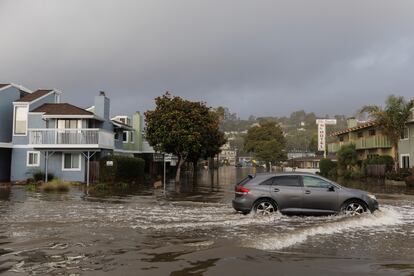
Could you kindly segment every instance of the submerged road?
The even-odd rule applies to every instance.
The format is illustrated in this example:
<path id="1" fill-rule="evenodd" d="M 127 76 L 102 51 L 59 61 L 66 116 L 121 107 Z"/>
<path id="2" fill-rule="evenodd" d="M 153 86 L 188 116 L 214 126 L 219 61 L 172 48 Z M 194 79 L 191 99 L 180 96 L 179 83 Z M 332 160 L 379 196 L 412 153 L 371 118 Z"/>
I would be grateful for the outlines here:
<path id="1" fill-rule="evenodd" d="M 234 183 L 250 172 L 245 169 L 221 168 L 218 177 L 202 171 L 198 185 L 184 182 L 181 186 L 168 185 L 167 197 L 149 187 L 141 187 L 127 195 L 115 194 L 88 196 L 80 189 L 74 188 L 68 194 L 50 194 L 27 192 L 21 187 L 0 190 L 0 274 L 9 275 L 181 275 L 292 275 L 296 274 L 319 275 L 414 275 L 414 190 L 403 188 L 388 188 L 380 185 L 352 184 L 373 191 L 378 195 L 382 211 L 357 217 L 330 216 L 326 217 L 305 217 L 276 215 L 271 217 L 246 216 L 235 213 L 231 207 Z"/>

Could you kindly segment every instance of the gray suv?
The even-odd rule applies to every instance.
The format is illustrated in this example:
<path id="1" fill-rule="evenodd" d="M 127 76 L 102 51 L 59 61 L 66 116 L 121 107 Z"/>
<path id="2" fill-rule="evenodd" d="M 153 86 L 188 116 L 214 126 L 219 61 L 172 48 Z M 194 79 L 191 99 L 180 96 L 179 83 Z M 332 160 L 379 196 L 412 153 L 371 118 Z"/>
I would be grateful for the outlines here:
<path id="1" fill-rule="evenodd" d="M 312 174 L 293 172 L 295 173 L 281 173 L 275 174 L 267 173 L 252 175 L 248 176 L 235 186 L 235 197 L 232 203 L 234 209 L 245 214 L 253 211 L 261 215 L 266 215 L 278 211 L 284 214 L 294 214 L 327 215 L 341 213 L 348 215 L 358 215 L 368 211 L 373 212 L 378 209 L 378 203 L 374 195 L 368 193 L 360 190 L 352 189 L 343 187 L 336 183 L 320 176 Z"/>

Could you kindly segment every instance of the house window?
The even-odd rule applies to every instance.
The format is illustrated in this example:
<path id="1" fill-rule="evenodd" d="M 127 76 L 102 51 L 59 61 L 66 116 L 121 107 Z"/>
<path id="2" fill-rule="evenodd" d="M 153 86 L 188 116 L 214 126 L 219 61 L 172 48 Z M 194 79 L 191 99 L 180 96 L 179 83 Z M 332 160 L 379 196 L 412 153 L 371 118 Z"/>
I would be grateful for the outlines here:
<path id="1" fill-rule="evenodd" d="M 72 129 L 81 128 L 81 120 L 69 119 L 65 119 L 67 120 L 58 120 L 58 128 L 61 129 Z"/>
<path id="2" fill-rule="evenodd" d="M 62 163 L 62 170 L 70 170 L 79 171 L 80 169 L 81 157 L 80 153 L 65 153 L 63 154 Z"/>
<path id="3" fill-rule="evenodd" d="M 135 141 L 134 137 L 135 139 L 134 134 L 132 131 L 129 133 L 130 137 L 130 143 L 134 143 L 134 139 Z"/>
<path id="4" fill-rule="evenodd" d="M 14 134 L 17 135 L 26 135 L 27 133 L 27 122 L 28 110 L 27 106 L 15 106 L 14 113 Z"/>
<path id="5" fill-rule="evenodd" d="M 123 142 L 126 143 L 128 142 L 128 131 L 124 131 L 123 134 Z"/>
<path id="6" fill-rule="evenodd" d="M 344 137 L 342 136 L 340 136 L 339 139 L 340 142 L 343 142 L 344 141 Z"/>
<path id="7" fill-rule="evenodd" d="M 402 140 L 410 138 L 409 137 L 409 130 L 406 126 L 403 131 L 401 133 L 401 137 L 400 137 Z"/>
<path id="8" fill-rule="evenodd" d="M 369 136 L 375 136 L 376 134 L 376 130 L 375 129 L 371 129 L 370 131 L 369 129 Z"/>
<path id="9" fill-rule="evenodd" d="M 410 164 L 409 155 L 407 154 L 405 155 L 401 155 L 401 163 L 400 167 L 405 169 L 410 168 Z"/>
<path id="10" fill-rule="evenodd" d="M 358 138 L 362 138 L 363 136 L 363 132 L 361 131 L 362 132 L 358 132 L 357 135 Z"/>
<path id="11" fill-rule="evenodd" d="M 115 132 L 114 135 L 114 139 L 118 141 L 119 139 L 119 132 Z"/>
<path id="12" fill-rule="evenodd" d="M 28 151 L 27 154 L 27 166 L 30 167 L 38 167 L 40 164 L 40 152 L 34 151 Z"/>

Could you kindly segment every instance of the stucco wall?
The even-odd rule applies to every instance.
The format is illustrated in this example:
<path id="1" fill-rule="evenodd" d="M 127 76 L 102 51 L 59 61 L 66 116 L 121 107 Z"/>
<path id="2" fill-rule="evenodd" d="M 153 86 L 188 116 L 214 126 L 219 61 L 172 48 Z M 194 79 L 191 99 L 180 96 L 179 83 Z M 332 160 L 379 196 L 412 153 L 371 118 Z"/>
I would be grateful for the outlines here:
<path id="1" fill-rule="evenodd" d="M 409 129 L 409 134 L 408 139 L 400 140 L 399 145 L 399 150 L 398 148 L 399 154 L 400 164 L 401 166 L 401 156 L 404 155 L 409 155 L 410 157 L 410 166 L 411 168 L 414 164 L 414 123 L 409 123 L 411 124 L 407 124 L 407 126 Z"/>
<path id="2" fill-rule="evenodd" d="M 0 91 L 0 142 L 6 143 L 10 143 L 12 141 L 13 119 L 13 102 L 20 98 L 20 91 L 14 87 L 11 87 Z"/>
<path id="3" fill-rule="evenodd" d="M 35 173 L 39 171 L 45 172 L 45 158 L 43 154 L 40 155 L 40 167 L 27 167 L 27 152 L 30 151 L 36 151 L 36 150 L 25 148 L 14 148 L 12 154 L 12 158 L 11 181 L 21 181 L 31 177 Z M 49 158 L 48 167 L 48 172 L 54 174 L 55 177 L 68 181 L 78 181 L 83 182 L 85 179 L 85 159 L 83 155 L 81 155 L 81 160 L 80 171 L 62 171 L 62 152 L 56 152 Z"/>

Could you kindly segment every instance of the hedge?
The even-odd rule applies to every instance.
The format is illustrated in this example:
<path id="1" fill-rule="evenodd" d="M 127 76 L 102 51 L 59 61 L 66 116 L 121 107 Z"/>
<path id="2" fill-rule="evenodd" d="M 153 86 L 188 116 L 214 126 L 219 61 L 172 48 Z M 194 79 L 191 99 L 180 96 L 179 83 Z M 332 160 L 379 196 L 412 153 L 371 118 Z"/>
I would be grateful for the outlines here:
<path id="1" fill-rule="evenodd" d="M 333 177 L 336 173 L 337 163 L 329 159 L 323 158 L 325 159 L 321 159 L 319 164 L 320 174 L 321 175 L 325 177 Z"/>
<path id="2" fill-rule="evenodd" d="M 143 159 L 134 157 L 112 155 L 101 158 L 100 163 L 100 181 L 103 182 L 111 182 L 111 183 L 124 181 L 129 182 L 137 181 L 141 180 L 144 176 L 145 161 Z M 112 166 L 108 166 L 107 163 L 108 161 L 112 161 Z"/>

